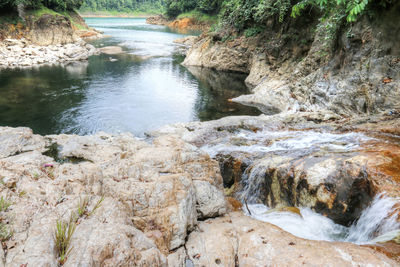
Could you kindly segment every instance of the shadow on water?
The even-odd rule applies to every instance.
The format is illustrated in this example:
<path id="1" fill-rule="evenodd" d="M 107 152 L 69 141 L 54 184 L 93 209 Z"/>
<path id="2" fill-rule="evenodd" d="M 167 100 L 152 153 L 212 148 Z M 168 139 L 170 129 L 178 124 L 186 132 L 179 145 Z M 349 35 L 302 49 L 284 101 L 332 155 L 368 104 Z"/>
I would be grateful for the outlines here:
<path id="1" fill-rule="evenodd" d="M 242 75 L 221 73 L 211 70 L 192 68 L 188 70 L 180 64 L 184 58 L 179 52 L 178 46 L 172 43 L 173 39 L 184 36 L 176 33 L 171 33 L 164 27 L 150 26 L 160 31 L 150 30 L 143 20 L 133 19 L 118 20 L 96 19 L 94 24 L 102 25 L 105 34 L 113 36 L 92 42 L 97 46 L 122 45 L 126 53 L 118 55 L 104 55 L 92 56 L 89 61 L 38 67 L 27 69 L 8 69 L 0 70 L 0 126 L 26 126 L 32 128 L 35 133 L 46 134 L 68 133 L 87 134 L 103 131 L 112 133 L 129 132 L 139 135 L 167 124 L 197 120 L 209 120 L 231 115 L 254 115 L 259 113 L 254 109 L 228 102 L 228 99 L 247 92 Z M 122 28 L 130 24 L 135 30 Z"/>
<path id="2" fill-rule="evenodd" d="M 229 101 L 231 99 L 244 94 L 248 94 L 249 92 L 244 82 L 246 74 L 222 72 L 207 68 L 193 67 L 188 67 L 189 72 L 199 81 L 199 86 L 198 97 L 195 106 L 196 114 L 200 121 L 204 121 L 218 119 L 226 116 L 247 114 L 245 115 L 259 115 L 262 113 L 257 109 Z"/>

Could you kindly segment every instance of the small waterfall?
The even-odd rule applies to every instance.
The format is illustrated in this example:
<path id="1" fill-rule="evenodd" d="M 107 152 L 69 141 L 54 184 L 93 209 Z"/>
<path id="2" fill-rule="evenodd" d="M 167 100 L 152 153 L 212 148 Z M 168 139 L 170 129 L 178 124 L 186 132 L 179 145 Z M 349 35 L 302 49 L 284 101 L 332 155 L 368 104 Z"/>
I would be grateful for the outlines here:
<path id="1" fill-rule="evenodd" d="M 395 213 L 395 206 L 400 200 L 383 196 L 384 195 L 377 195 L 369 207 L 364 210 L 358 221 L 351 226 L 347 227 L 337 224 L 328 218 L 316 213 L 308 208 L 300 208 L 301 216 L 297 214 L 289 212 L 276 212 L 261 204 L 254 204 L 248 205 L 253 218 L 273 224 L 294 235 L 299 237 L 314 240 L 336 241 L 349 242 L 359 244 L 369 244 L 381 241 L 386 241 L 391 240 L 400 234 L 400 222 L 397 221 L 397 213 Z M 248 215 L 248 211 L 244 209 L 244 212 Z"/>
<path id="2" fill-rule="evenodd" d="M 267 188 L 265 184 L 266 180 L 265 179 L 265 175 L 267 167 L 262 164 L 256 164 L 246 169 L 246 170 L 242 176 L 242 181 L 243 189 L 238 194 L 238 198 L 241 202 L 256 203 L 260 202 L 258 197 L 261 196 L 261 190 Z"/>
<path id="3" fill-rule="evenodd" d="M 249 215 L 249 210 L 253 218 L 274 224 L 286 231 L 303 238 L 317 240 L 351 242 L 359 244 L 373 243 L 382 240 L 390 240 L 400 235 L 400 225 L 394 211 L 396 203 L 400 203 L 400 199 L 389 198 L 382 195 L 376 196 L 369 207 L 365 209 L 359 219 L 349 227 L 337 224 L 332 220 L 307 208 L 299 207 L 300 214 L 270 208 L 261 203 L 268 203 L 273 200 L 268 198 L 270 194 L 266 190 L 272 190 L 273 185 L 266 183 L 275 183 L 277 178 L 268 173 L 269 158 L 274 156 L 274 162 L 280 161 L 284 162 L 291 158 L 300 158 L 316 152 L 333 153 L 356 151 L 362 143 L 375 139 L 359 133 L 334 133 L 310 131 L 273 131 L 266 129 L 255 132 L 242 129 L 236 131 L 219 137 L 218 142 L 208 143 L 201 148 L 214 158 L 218 155 L 230 155 L 240 154 L 251 159 L 252 162 L 242 175 L 241 184 L 242 188 L 236 195 L 239 200 L 248 204 L 243 210 Z"/>
<path id="4" fill-rule="evenodd" d="M 398 220 L 398 215 L 395 211 L 395 207 L 396 203 L 400 203 L 398 199 L 388 198 L 381 195 L 376 196 L 372 203 L 369 207 L 365 209 L 360 217 L 357 222 L 350 227 L 348 236 L 346 239 L 346 241 L 357 243 L 367 243 L 377 237 L 387 233 L 392 232 L 394 235 L 396 231 L 400 229 L 400 222 L 396 220 Z"/>

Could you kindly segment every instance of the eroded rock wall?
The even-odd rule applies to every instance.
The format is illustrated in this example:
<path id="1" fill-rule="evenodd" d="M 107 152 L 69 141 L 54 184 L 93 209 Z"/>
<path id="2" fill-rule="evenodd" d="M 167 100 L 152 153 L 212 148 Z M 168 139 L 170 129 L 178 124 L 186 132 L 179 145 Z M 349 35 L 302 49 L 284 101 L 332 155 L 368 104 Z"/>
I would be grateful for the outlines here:
<path id="1" fill-rule="evenodd" d="M 400 13 L 400 4 L 396 3 L 391 9 L 383 11 L 372 18 L 365 17 L 355 24 L 346 24 L 333 28 L 334 23 L 328 18 L 323 24 L 313 20 L 291 22 L 283 25 L 277 30 L 274 24 L 268 25 L 266 32 L 256 37 L 221 40 L 222 37 L 205 35 L 190 49 L 183 64 L 207 67 L 223 70 L 250 73 L 246 81 L 253 89 L 253 94 L 237 97 L 234 101 L 257 107 L 266 114 L 272 114 L 284 111 L 302 111 L 331 110 L 338 114 L 346 116 L 387 112 L 397 108 L 400 103 L 400 76 L 399 25 L 396 21 Z"/>

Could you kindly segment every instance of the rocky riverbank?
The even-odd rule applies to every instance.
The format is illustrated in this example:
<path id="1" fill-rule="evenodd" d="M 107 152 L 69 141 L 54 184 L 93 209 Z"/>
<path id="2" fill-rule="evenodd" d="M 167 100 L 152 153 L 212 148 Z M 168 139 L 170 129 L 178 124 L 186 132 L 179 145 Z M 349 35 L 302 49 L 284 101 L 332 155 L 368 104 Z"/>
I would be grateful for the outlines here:
<path id="1" fill-rule="evenodd" d="M 0 68 L 29 67 L 44 64 L 62 63 L 63 62 L 87 60 L 89 56 L 99 53 L 99 51 L 93 46 L 84 42 L 82 38 L 87 39 L 101 37 L 101 33 L 89 28 L 81 17 L 77 13 L 71 12 L 68 17 L 60 15 L 44 14 L 38 17 L 26 15 L 24 24 L 21 23 L 5 25 L 1 25 L 0 32 Z"/>
<path id="2" fill-rule="evenodd" d="M 156 25 L 160 25 L 167 26 L 174 29 L 185 32 L 190 31 L 197 31 L 204 32 L 210 29 L 212 23 L 210 22 L 204 21 L 200 21 L 195 18 L 191 18 L 187 17 L 178 19 L 170 19 L 162 15 L 158 15 L 156 16 L 149 17 L 146 19 L 146 23 Z"/>
<path id="3" fill-rule="evenodd" d="M 175 134 L 160 133 L 148 142 L 137 139 L 128 134 L 112 135 L 102 133 L 92 136 L 56 135 L 44 137 L 32 134 L 30 129 L 1 127 L 0 132 L 0 158 L 1 194 L 3 203 L 1 215 L 2 239 L 3 245 L 0 252 L 2 266 L 57 266 L 60 259 L 54 237 L 57 222 L 66 221 L 75 224 L 70 243 L 71 250 L 63 266 L 188 266 L 253 266 L 268 263 L 272 265 L 288 266 L 299 264 L 311 264 L 315 266 L 352 266 L 356 265 L 393 266 L 399 264 L 372 248 L 358 246 L 350 243 L 330 242 L 305 240 L 294 236 L 273 225 L 255 220 L 238 212 L 231 212 L 234 208 L 224 196 L 223 181 L 217 161 L 211 159 L 209 155 Z"/>
<path id="4" fill-rule="evenodd" d="M 5 39 L 0 44 L 0 68 L 30 67 L 42 64 L 49 64 L 87 60 L 89 56 L 100 53 L 95 47 L 82 41 L 75 42 L 75 43 L 52 45 L 43 46 L 31 44 L 25 39 Z"/>
<path id="5" fill-rule="evenodd" d="M 365 17 L 354 24 L 332 29 L 331 18 L 320 24 L 317 19 L 308 22 L 307 17 L 290 20 L 285 24 L 276 25 L 272 23 L 261 33 L 253 37 L 237 36 L 224 36 L 224 32 L 202 35 L 189 51 L 183 64 L 187 66 L 197 66 L 229 71 L 249 73 L 246 82 L 252 89 L 252 94 L 238 97 L 233 100 L 240 103 L 257 107 L 266 114 L 273 114 L 285 111 L 331 111 L 344 116 L 348 116 L 394 112 L 400 105 L 400 68 L 399 25 L 394 22 L 400 13 L 400 4 L 395 4 L 392 8 L 379 15 L 379 19 Z"/>

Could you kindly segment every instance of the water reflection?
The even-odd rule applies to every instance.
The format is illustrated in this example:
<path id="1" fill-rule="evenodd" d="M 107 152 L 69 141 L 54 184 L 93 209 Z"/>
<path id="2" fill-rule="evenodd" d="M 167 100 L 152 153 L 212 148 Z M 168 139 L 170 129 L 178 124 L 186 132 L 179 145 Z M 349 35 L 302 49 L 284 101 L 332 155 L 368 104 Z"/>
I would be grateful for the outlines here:
<path id="1" fill-rule="evenodd" d="M 233 74 L 223 74 L 203 69 L 187 69 L 180 65 L 183 58 L 171 41 L 182 36 L 162 26 L 147 26 L 143 20 L 131 19 L 105 19 L 93 19 L 93 24 L 98 24 L 101 30 L 112 37 L 93 42 L 97 47 L 124 44 L 125 53 L 117 55 L 100 55 L 91 57 L 88 62 L 80 62 L 63 65 L 42 66 L 30 69 L 0 70 L 0 125 L 32 127 L 39 134 L 69 133 L 86 134 L 102 131 L 117 133 L 128 131 L 138 135 L 166 124 L 196 120 L 209 120 L 235 114 L 259 114 L 254 109 L 227 102 L 228 99 L 247 92 L 240 76 Z"/>
<path id="2" fill-rule="evenodd" d="M 248 107 L 229 101 L 231 99 L 237 96 L 248 93 L 248 91 L 244 83 L 246 75 L 238 73 L 234 73 L 220 72 L 209 68 L 193 67 L 188 67 L 187 70 L 198 80 L 199 84 L 198 98 L 195 105 L 195 109 L 197 113 L 197 118 L 203 121 L 221 118 L 225 116 L 246 114 L 253 115 L 259 115 L 260 113 L 256 108 Z"/>

